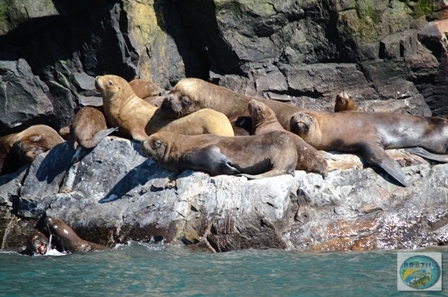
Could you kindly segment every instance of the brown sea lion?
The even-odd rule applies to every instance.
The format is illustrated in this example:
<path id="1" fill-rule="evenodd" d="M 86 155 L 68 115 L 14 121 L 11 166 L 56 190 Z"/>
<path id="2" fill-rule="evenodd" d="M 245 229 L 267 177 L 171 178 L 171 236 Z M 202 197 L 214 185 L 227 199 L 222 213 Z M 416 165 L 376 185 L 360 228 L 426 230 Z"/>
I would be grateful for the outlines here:
<path id="1" fill-rule="evenodd" d="M 101 92 L 103 100 L 104 111 L 110 125 L 119 127 L 118 133 L 125 137 L 131 138 L 137 140 L 145 140 L 149 135 L 159 131 L 162 127 L 166 131 L 170 131 L 182 134 L 195 134 L 210 133 L 223 136 L 233 136 L 234 134 L 230 123 L 225 115 L 216 111 L 209 109 L 205 109 L 181 119 L 176 120 L 167 118 L 162 115 L 159 109 L 153 106 L 147 102 L 137 97 L 127 81 L 120 77 L 115 75 L 104 75 L 96 78 L 95 81 L 96 88 Z"/>
<path id="2" fill-rule="evenodd" d="M 63 249 L 68 252 L 80 252 L 93 251 L 106 250 L 111 248 L 104 245 L 97 244 L 82 239 L 77 235 L 73 229 L 69 227 L 66 223 L 61 220 L 55 218 L 47 217 L 46 220 L 50 233 L 56 236 Z"/>
<path id="3" fill-rule="evenodd" d="M 152 97 L 147 97 L 142 99 L 147 102 L 156 107 L 161 107 L 163 102 L 165 98 L 165 96 L 150 96 Z"/>
<path id="4" fill-rule="evenodd" d="M 426 152 L 426 155 L 419 154 L 424 157 L 438 161 L 445 159 L 447 155 L 436 155 L 448 153 L 448 119 L 437 117 L 422 117 L 392 113 L 368 112 L 350 112 L 350 111 L 334 113 L 311 111 L 304 111 L 294 115 L 291 120 L 291 130 L 317 149 L 347 152 L 361 152 L 367 163 L 379 166 L 403 185 L 406 186 L 405 178 L 398 163 L 386 154 L 385 149 L 420 147 L 420 151 Z"/>
<path id="5" fill-rule="evenodd" d="M 253 129 L 253 134 L 257 135 L 264 134 L 274 131 L 282 131 L 288 134 L 294 142 L 295 144 L 298 157 L 298 161 L 295 170 L 304 170 L 308 172 L 315 172 L 320 174 L 324 177 L 326 177 L 328 172 L 327 169 L 327 163 L 321 153 L 302 139 L 297 135 L 284 129 L 278 121 L 273 110 L 265 104 L 257 100 L 252 99 L 249 103 L 248 108 L 252 119 Z"/>
<path id="6" fill-rule="evenodd" d="M 136 96 L 142 99 L 149 97 L 159 96 L 162 91 L 162 89 L 154 83 L 152 81 L 143 79 L 135 79 L 129 82 L 129 83 L 134 92 Z"/>
<path id="7" fill-rule="evenodd" d="M 231 122 L 235 121 L 240 117 L 250 117 L 247 106 L 251 99 L 255 99 L 264 103 L 274 110 L 278 120 L 285 129 L 289 131 L 290 120 L 294 113 L 303 110 L 297 106 L 269 99 L 252 97 L 243 95 L 221 86 L 219 86 L 203 80 L 195 78 L 186 78 L 179 81 L 165 98 L 161 108 L 166 116 L 171 117 L 181 117 L 203 108 L 210 108 L 222 112 L 229 118 Z"/>
<path id="8" fill-rule="evenodd" d="M 358 110 L 358 108 L 353 97 L 351 97 L 348 93 L 344 92 L 341 93 L 336 96 L 336 98 L 334 112 L 350 111 L 354 111 Z"/>
<path id="9" fill-rule="evenodd" d="M 25 250 L 21 252 L 21 254 L 30 255 L 42 255 L 46 254 L 49 242 L 48 237 L 39 231 L 35 229 L 29 236 L 27 241 L 27 245 Z"/>
<path id="10" fill-rule="evenodd" d="M 297 153 L 294 142 L 286 133 L 279 131 L 274 131 L 266 134 L 249 136 L 223 137 L 209 134 L 205 135 L 181 135 L 169 132 L 159 132 L 152 135 L 142 143 L 142 151 L 160 166 L 165 169 L 177 172 L 187 169 L 203 171 L 213 175 L 219 175 L 224 174 L 245 176 L 249 179 L 254 179 L 274 176 L 284 174 L 290 174 L 294 176 L 294 171 L 297 161 Z"/>
<path id="11" fill-rule="evenodd" d="M 15 171 L 24 165 L 32 162 L 36 157 L 36 156 L 49 150 L 58 144 L 64 142 L 64 139 L 51 127 L 44 125 L 34 125 L 20 132 L 10 134 L 0 137 L 0 174 L 10 173 Z"/>
<path id="12" fill-rule="evenodd" d="M 80 109 L 75 115 L 70 126 L 70 142 L 76 151 L 71 161 L 76 160 L 80 153 L 82 148 L 87 149 L 92 149 L 102 140 L 107 136 L 117 130 L 117 127 L 110 128 L 108 129 L 105 117 L 102 111 L 95 107 L 85 106 Z"/>

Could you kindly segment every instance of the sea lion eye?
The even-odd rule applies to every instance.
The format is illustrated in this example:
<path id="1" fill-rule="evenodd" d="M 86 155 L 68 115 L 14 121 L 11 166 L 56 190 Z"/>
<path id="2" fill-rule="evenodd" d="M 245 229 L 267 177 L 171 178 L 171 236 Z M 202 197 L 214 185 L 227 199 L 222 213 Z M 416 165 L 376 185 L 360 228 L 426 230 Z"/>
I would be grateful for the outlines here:
<path id="1" fill-rule="evenodd" d="M 181 100 L 183 105 L 188 105 L 190 102 L 189 97 L 186 96 L 182 96 Z"/>
<path id="2" fill-rule="evenodd" d="M 113 81 L 112 80 L 108 80 L 107 84 L 109 85 L 107 86 L 112 86 L 113 85 Z"/>
<path id="3" fill-rule="evenodd" d="M 155 148 L 159 148 L 161 146 L 162 142 L 159 140 L 155 140 L 154 143 L 153 142 Z"/>

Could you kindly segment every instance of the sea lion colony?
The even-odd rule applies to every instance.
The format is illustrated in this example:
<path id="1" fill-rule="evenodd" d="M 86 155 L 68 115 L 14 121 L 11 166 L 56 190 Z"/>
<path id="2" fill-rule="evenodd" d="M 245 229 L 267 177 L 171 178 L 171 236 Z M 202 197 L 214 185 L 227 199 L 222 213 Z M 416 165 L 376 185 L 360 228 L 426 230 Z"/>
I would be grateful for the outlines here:
<path id="1" fill-rule="evenodd" d="M 289 104 L 266 99 L 249 97 L 199 79 L 184 79 L 178 82 L 166 96 L 159 96 L 161 91 L 148 82 L 150 97 L 157 97 L 158 107 L 149 103 L 136 95 L 131 85 L 121 77 L 113 75 L 105 75 L 95 78 L 95 84 L 103 99 L 103 108 L 82 107 L 69 126 L 69 143 L 77 149 L 73 159 L 77 159 L 80 148 L 91 149 L 111 133 L 141 142 L 143 153 L 165 169 L 176 171 L 188 169 L 205 171 L 212 175 L 227 174 L 243 176 L 249 179 L 269 177 L 284 174 L 294 175 L 294 170 L 320 173 L 324 178 L 327 174 L 327 163 L 318 150 L 328 150 L 357 153 L 361 153 L 368 163 L 382 168 L 402 185 L 406 187 L 406 181 L 398 163 L 383 151 L 389 148 L 408 148 L 411 152 L 429 159 L 444 162 L 448 162 L 448 120 L 436 117 L 422 117 L 389 113 L 359 112 L 353 98 L 345 92 L 337 95 L 334 113 L 301 109 Z M 48 133 L 50 127 L 39 125 L 20 132 L 0 137 L 1 167 L 8 163 L 8 154 L 16 147 L 19 154 L 29 158 L 23 158 L 29 163 L 40 153 L 64 141 L 58 134 Z M 235 136 L 231 123 L 245 117 L 251 119 L 252 129 L 249 136 Z M 35 234 L 30 237 L 28 248 L 41 255 L 46 250 L 44 235 Z M 73 235 L 68 244 L 77 243 L 100 249 L 92 243 L 87 243 Z M 136 84 L 141 92 L 145 85 L 140 81 Z M 67 250 L 80 251 L 84 249 L 71 246 Z"/>
<path id="2" fill-rule="evenodd" d="M 316 172 L 326 176 L 326 163 L 322 156 L 316 149 L 361 153 L 370 164 L 379 166 L 403 185 L 407 185 L 398 164 L 384 153 L 384 149 L 393 148 L 409 148 L 414 153 L 439 162 L 446 162 L 447 145 L 445 140 L 447 132 L 445 119 L 433 117 L 420 117 L 387 113 L 358 112 L 354 99 L 345 92 L 336 96 L 335 113 L 316 111 L 304 111 L 293 105 L 266 99 L 249 97 L 196 78 L 181 79 L 166 96 L 159 96 L 161 92 L 160 88 L 152 82 L 136 79 L 129 83 L 121 77 L 114 75 L 104 75 L 95 78 L 95 84 L 103 99 L 103 108 L 83 107 L 75 116 L 70 127 L 70 141 L 76 150 L 74 160 L 79 153 L 80 148 L 92 149 L 105 137 L 113 132 L 117 135 L 142 142 L 156 132 L 172 132 L 185 135 L 214 134 L 221 136 L 235 136 L 231 123 L 242 117 L 251 117 L 253 127 L 251 140 L 258 135 L 273 131 L 287 132 L 296 144 L 298 159 L 296 170 L 302 169 L 308 172 Z M 27 162 L 32 161 L 37 154 L 48 150 L 62 141 L 59 136 L 38 135 L 41 143 L 48 139 L 45 143 L 45 149 L 36 144 L 24 146 L 25 140 L 38 138 L 30 136 L 29 128 L 22 132 L 1 137 L 2 164 L 8 164 L 8 156 L 14 146 L 22 148 L 20 154 L 26 156 L 31 155 Z M 158 96 L 164 98 L 161 107 L 153 106 L 136 95 L 136 91 L 142 97 Z M 32 127 L 33 131 L 49 130 L 41 125 Z"/>

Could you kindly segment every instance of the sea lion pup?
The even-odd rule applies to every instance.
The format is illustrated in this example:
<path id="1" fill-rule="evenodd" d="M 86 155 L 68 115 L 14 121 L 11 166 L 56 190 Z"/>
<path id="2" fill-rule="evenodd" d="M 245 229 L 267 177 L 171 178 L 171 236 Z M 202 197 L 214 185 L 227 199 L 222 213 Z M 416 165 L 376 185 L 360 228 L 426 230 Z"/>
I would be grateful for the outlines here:
<path id="1" fill-rule="evenodd" d="M 297 153 L 294 142 L 286 133 L 279 131 L 274 131 L 266 134 L 251 136 L 223 137 L 210 134 L 204 135 L 181 135 L 169 132 L 159 132 L 152 135 L 142 143 L 142 151 L 160 166 L 165 169 L 177 172 L 187 169 L 204 171 L 214 176 L 223 174 L 244 176 L 250 179 L 255 179 L 285 174 L 295 175 L 294 171 L 297 161 Z"/>
<path id="2" fill-rule="evenodd" d="M 26 249 L 21 252 L 21 254 L 30 255 L 44 255 L 46 254 L 49 242 L 48 237 L 39 231 L 35 229 L 30 235 L 28 238 L 27 243 Z"/>
<path id="3" fill-rule="evenodd" d="M 340 92 L 336 97 L 335 103 L 334 112 L 349 111 L 354 111 L 358 110 L 358 108 L 353 97 L 351 97 L 348 93 L 344 92 Z"/>
<path id="4" fill-rule="evenodd" d="M 68 252 L 82 252 L 91 251 L 106 250 L 110 249 L 109 247 L 84 240 L 79 237 L 72 228 L 69 227 L 66 223 L 61 220 L 55 218 L 47 217 L 46 222 L 49 229 L 50 233 L 56 236 L 63 249 Z"/>
<path id="5" fill-rule="evenodd" d="M 298 159 L 295 169 L 298 170 L 304 170 L 308 172 L 315 172 L 320 174 L 324 177 L 326 177 L 328 173 L 327 168 L 327 163 L 322 154 L 297 135 L 283 128 L 278 121 L 273 110 L 265 104 L 259 101 L 252 99 L 249 103 L 248 108 L 252 119 L 253 131 L 255 135 L 265 134 L 274 131 L 283 131 L 288 134 L 295 143 Z"/>
<path id="6" fill-rule="evenodd" d="M 136 96 L 142 99 L 149 97 L 159 96 L 162 91 L 162 89 L 150 80 L 139 79 L 135 79 L 131 81 L 130 80 L 129 84 L 133 90 Z"/>
<path id="7" fill-rule="evenodd" d="M 224 113 L 232 123 L 240 117 L 250 117 L 247 106 L 251 99 L 255 99 L 264 103 L 274 110 L 278 120 L 285 129 L 289 131 L 290 120 L 294 113 L 303 110 L 297 106 L 281 102 L 275 100 L 248 96 L 240 94 L 229 89 L 197 78 L 186 78 L 180 80 L 173 88 L 166 97 L 161 108 L 165 115 L 169 117 L 181 117 L 203 108 L 210 108 Z"/>
<path id="8" fill-rule="evenodd" d="M 317 149 L 347 152 L 361 152 L 368 163 L 379 166 L 403 185 L 406 186 L 405 178 L 398 163 L 386 154 L 385 149 L 420 147 L 424 151 L 428 150 L 436 154 L 442 154 L 447 153 L 448 143 L 448 119 L 437 117 L 423 117 L 391 113 L 369 112 L 350 112 L 350 111 L 334 113 L 310 111 L 296 113 L 291 120 L 291 130 Z M 442 158 L 447 155 L 437 155 Z M 429 157 L 434 154 L 429 153 Z"/>
<path id="9" fill-rule="evenodd" d="M 106 137 L 118 129 L 117 127 L 109 128 L 108 130 L 105 116 L 97 107 L 85 106 L 78 111 L 72 121 L 70 127 L 70 142 L 76 151 L 72 159 L 72 162 L 77 159 L 82 149 L 92 149 L 97 145 Z"/>
<path id="10" fill-rule="evenodd" d="M 139 98 L 135 94 L 127 81 L 120 77 L 115 75 L 98 76 L 95 80 L 96 87 L 102 94 L 104 110 L 107 119 L 110 125 L 119 127 L 118 133 L 123 136 L 137 140 L 142 141 L 152 134 L 163 128 L 167 131 L 172 131 L 181 134 L 195 134 L 210 133 L 223 136 L 233 136 L 234 134 L 230 123 L 225 115 L 214 110 L 208 109 L 190 115 L 181 119 L 176 120 L 167 118 L 163 116 L 158 108 Z"/>
<path id="11" fill-rule="evenodd" d="M 64 139 L 51 127 L 44 125 L 34 125 L 20 132 L 10 134 L 0 137 L 0 174 L 10 173 L 15 171 L 24 165 L 30 163 L 40 154 L 50 150 L 56 145 L 64 142 Z"/>

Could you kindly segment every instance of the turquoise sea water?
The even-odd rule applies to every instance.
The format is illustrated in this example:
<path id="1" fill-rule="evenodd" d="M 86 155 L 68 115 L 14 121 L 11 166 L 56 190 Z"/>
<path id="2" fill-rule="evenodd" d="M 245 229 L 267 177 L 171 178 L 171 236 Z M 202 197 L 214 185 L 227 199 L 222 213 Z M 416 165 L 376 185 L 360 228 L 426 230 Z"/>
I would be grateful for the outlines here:
<path id="1" fill-rule="evenodd" d="M 82 253 L 60 256 L 25 256 L 12 253 L 0 253 L 0 296 L 206 296 L 397 296 L 448 296 L 448 288 L 442 292 L 397 292 L 397 251 L 330 253 L 307 253 L 295 251 L 273 250 L 247 250 L 215 254 L 193 251 L 185 248 L 162 245 L 143 244 L 132 242 L 129 246 L 109 251 Z M 443 280 L 448 286 L 448 249 L 436 248 L 430 250 L 442 252 L 444 273 Z"/>

